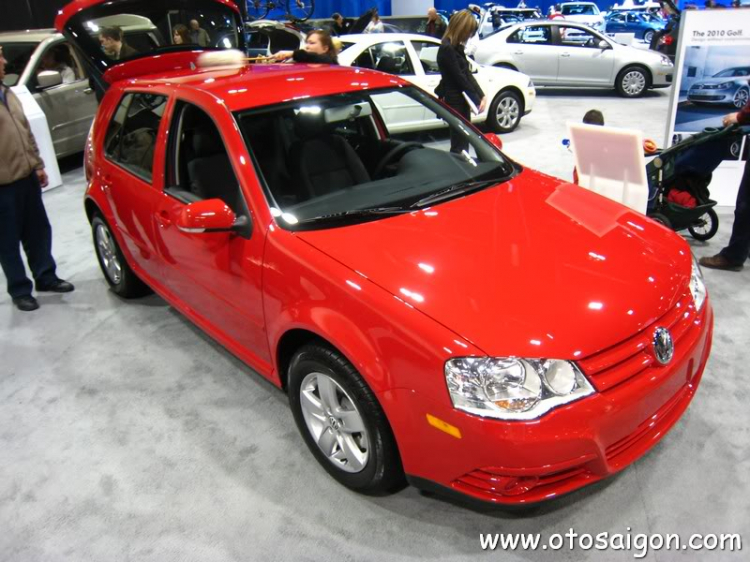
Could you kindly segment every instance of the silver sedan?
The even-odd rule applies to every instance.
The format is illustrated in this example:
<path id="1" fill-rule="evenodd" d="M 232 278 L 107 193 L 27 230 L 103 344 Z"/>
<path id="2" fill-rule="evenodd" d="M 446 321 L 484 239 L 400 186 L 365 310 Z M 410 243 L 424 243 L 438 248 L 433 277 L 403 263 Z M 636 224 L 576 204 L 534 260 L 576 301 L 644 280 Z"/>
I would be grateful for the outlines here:
<path id="1" fill-rule="evenodd" d="M 651 88 L 669 87 L 672 83 L 674 67 L 669 58 L 656 52 L 624 46 L 582 24 L 567 23 L 559 19 L 548 22 L 529 22 L 505 28 L 479 41 L 474 57 L 481 64 L 511 68 L 529 75 L 537 86 L 572 86 L 614 88 L 624 97 L 639 97 Z"/>

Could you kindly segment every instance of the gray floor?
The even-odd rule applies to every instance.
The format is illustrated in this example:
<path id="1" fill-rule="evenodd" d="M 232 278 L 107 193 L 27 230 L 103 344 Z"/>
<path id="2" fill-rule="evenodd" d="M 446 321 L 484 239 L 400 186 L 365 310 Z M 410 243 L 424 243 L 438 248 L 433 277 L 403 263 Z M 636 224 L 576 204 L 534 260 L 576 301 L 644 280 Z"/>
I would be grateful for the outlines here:
<path id="1" fill-rule="evenodd" d="M 125 304 L 107 290 L 96 263 L 81 202 L 83 184 L 79 168 L 65 174 L 65 186 L 44 196 L 55 230 L 55 250 L 60 273 L 78 286 L 75 294 L 41 296 L 42 309 L 32 314 L 15 311 L 4 292 L 0 299 L 0 561 L 96 561 L 401 560 L 632 560 L 639 550 L 621 552 L 592 550 L 482 553 L 479 533 L 563 533 L 572 528 L 578 533 L 681 533 L 684 541 L 693 533 L 741 533 L 750 542 L 750 414 L 747 376 L 750 326 L 750 266 L 740 273 L 705 271 L 716 313 L 714 348 L 701 388 L 683 419 L 649 455 L 616 477 L 526 515 L 478 513 L 409 488 L 386 498 L 361 497 L 337 485 L 316 465 L 297 433 L 284 396 L 204 335 L 156 296 Z M 626 101 L 613 96 L 560 91 L 543 93 L 536 109 L 517 132 L 503 137 L 509 152 L 526 164 L 569 179 L 573 161 L 561 144 L 566 119 L 579 120 L 587 108 L 603 109 L 609 125 L 644 128 L 647 136 L 661 139 L 667 108 L 667 92 L 659 91 L 642 100 Z M 748 543 L 742 552 L 650 552 L 648 560 L 747 560 Z M 724 209 L 718 236 L 709 243 L 689 242 L 697 256 L 714 254 L 729 237 L 733 215 Z"/>

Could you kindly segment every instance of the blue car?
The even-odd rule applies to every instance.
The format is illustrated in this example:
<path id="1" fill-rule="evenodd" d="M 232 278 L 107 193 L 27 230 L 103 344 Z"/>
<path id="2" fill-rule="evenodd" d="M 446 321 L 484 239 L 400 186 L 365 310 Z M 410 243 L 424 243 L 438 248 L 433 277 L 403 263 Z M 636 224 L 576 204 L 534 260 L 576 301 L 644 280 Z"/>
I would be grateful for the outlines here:
<path id="1" fill-rule="evenodd" d="M 605 29 L 606 33 L 633 33 L 636 39 L 640 39 L 650 44 L 655 34 L 665 28 L 666 23 L 661 19 L 648 14 L 632 12 L 613 12 L 605 18 Z"/>

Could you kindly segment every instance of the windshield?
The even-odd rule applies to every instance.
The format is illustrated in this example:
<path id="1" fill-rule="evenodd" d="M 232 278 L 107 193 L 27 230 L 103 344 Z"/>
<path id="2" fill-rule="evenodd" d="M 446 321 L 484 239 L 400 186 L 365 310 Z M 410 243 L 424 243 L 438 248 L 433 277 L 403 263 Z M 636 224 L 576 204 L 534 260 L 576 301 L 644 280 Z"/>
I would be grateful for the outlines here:
<path id="1" fill-rule="evenodd" d="M 485 139 L 429 95 L 412 87 L 341 94 L 302 100 L 240 113 L 237 117 L 243 135 L 264 183 L 269 204 L 280 226 L 291 230 L 328 228 L 365 220 L 373 220 L 434 204 L 494 185 L 516 173 L 516 167 Z M 459 153 L 449 152 L 452 135 L 467 147 Z"/>
<path id="2" fill-rule="evenodd" d="M 7 62 L 5 71 L 6 75 L 3 81 L 4 85 L 11 87 L 16 85 L 38 44 L 26 42 L 24 43 L 1 43 L 0 47 L 2 47 L 3 55 Z"/>
<path id="3" fill-rule="evenodd" d="M 738 67 L 724 70 L 714 75 L 714 77 L 720 78 L 729 77 L 744 77 L 750 75 L 750 67 Z"/>
<path id="4" fill-rule="evenodd" d="M 562 15 L 597 15 L 600 13 L 598 9 L 595 5 L 585 4 L 575 4 L 571 5 L 562 5 Z"/>
<path id="5" fill-rule="evenodd" d="M 229 7 L 212 0 L 121 0 L 93 6 L 71 17 L 66 26 L 81 48 L 92 57 L 101 70 L 105 70 L 117 61 L 152 55 L 157 51 L 192 49 L 219 49 L 236 48 L 240 43 L 241 30 L 237 13 Z"/>

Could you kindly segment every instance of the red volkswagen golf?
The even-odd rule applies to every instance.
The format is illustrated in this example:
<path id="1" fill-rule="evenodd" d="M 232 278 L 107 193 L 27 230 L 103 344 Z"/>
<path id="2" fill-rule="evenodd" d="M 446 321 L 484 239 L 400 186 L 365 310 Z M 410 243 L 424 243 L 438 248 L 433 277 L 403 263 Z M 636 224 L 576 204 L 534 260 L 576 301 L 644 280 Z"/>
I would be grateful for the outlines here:
<path id="1" fill-rule="evenodd" d="M 498 504 L 532 503 L 564 494 L 615 473 L 642 456 L 677 422 L 693 397 L 710 353 L 713 315 L 699 269 L 685 240 L 640 214 L 583 189 L 524 168 L 504 156 L 494 135 L 483 135 L 428 94 L 398 78 L 377 72 L 322 65 L 248 65 L 202 68 L 196 63 L 201 50 L 244 46 L 238 11 L 228 0 L 76 0 L 61 12 L 56 25 L 86 53 L 96 80 L 106 91 L 88 143 L 86 207 L 102 272 L 114 292 L 127 298 L 154 291 L 288 395 L 298 429 L 314 457 L 339 483 L 363 493 L 380 493 L 397 488 L 406 479 L 421 488 L 435 488 Z M 150 28 L 145 40 L 128 51 L 101 39 L 105 27 Z M 196 18 L 212 40 L 208 47 L 172 43 L 172 29 Z M 442 130 L 404 134 L 404 123 L 427 119 L 444 123 Z M 459 154 L 448 152 L 449 137 L 461 138 L 468 147 Z M 393 56 L 386 48 L 371 56 Z"/>

